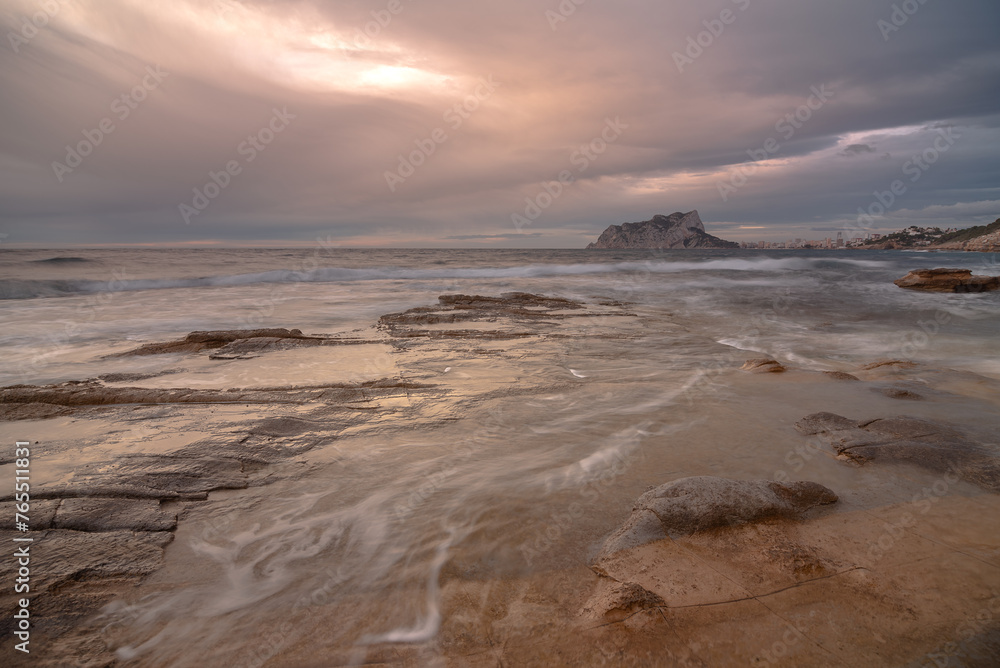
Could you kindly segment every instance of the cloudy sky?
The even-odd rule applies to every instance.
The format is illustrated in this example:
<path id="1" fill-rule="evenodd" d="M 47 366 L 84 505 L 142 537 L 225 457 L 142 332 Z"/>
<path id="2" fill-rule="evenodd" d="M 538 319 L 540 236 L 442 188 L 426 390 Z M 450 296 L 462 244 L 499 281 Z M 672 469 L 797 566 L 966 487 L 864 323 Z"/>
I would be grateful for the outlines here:
<path id="1" fill-rule="evenodd" d="M 965 227 L 1000 217 L 1000 4 L 993 0 L 506 0 L 502 2 L 430 0 L 0 0 L 0 242 L 4 247 L 131 244 L 304 245 L 322 238 L 348 246 L 582 247 L 608 225 L 697 208 L 710 233 L 734 240 L 820 238 L 865 228 L 886 232 L 913 224 Z"/>

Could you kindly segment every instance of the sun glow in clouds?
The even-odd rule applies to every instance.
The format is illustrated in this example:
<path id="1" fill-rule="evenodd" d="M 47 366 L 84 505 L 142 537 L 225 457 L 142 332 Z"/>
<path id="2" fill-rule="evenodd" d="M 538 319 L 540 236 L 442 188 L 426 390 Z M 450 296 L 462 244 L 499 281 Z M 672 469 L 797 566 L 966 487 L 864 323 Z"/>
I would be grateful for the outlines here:
<path id="1" fill-rule="evenodd" d="M 138 51 L 150 61 L 163 64 L 166 69 L 201 74 L 212 69 L 225 70 L 227 63 L 251 74 L 283 85 L 309 90 L 365 93 L 392 92 L 446 93 L 455 86 L 457 77 L 441 74 L 398 41 L 400 35 L 392 36 L 393 23 L 388 23 L 373 37 L 364 25 L 334 25 L 329 19 L 313 9 L 304 6 L 295 12 L 275 11 L 222 0 L 207 4 L 185 1 L 164 5 L 133 0 L 118 0 L 124 13 L 142 16 L 150 26 L 169 27 L 173 33 L 186 35 L 192 47 L 179 54 L 169 43 L 145 42 L 142 37 L 107 19 L 112 13 L 81 10 L 65 12 L 65 22 L 77 33 L 117 49 Z"/>

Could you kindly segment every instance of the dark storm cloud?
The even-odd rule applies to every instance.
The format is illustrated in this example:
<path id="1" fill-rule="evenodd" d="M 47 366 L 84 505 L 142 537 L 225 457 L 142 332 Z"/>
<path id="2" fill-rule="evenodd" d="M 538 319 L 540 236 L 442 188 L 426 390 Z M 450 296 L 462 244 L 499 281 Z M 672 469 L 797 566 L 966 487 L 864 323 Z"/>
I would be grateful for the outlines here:
<path id="1" fill-rule="evenodd" d="M 842 155 L 851 156 L 866 153 L 873 153 L 877 150 L 874 146 L 867 144 L 850 144 L 840 152 Z"/>
<path id="2" fill-rule="evenodd" d="M 254 2 L 181 0 L 168 6 L 125 0 L 67 2 L 26 42 L 24 19 L 40 9 L 38 0 L 0 0 L 0 87 L 0 226 L 11 244 L 315 242 L 320 237 L 367 245 L 582 245 L 608 225 L 696 207 L 708 225 L 751 236 L 781 238 L 797 230 L 850 224 L 897 178 L 908 187 L 877 222 L 887 226 L 921 217 L 938 225 L 975 224 L 1000 215 L 1000 98 L 1000 47 L 994 37 L 1000 9 L 993 1 L 926 2 L 902 20 L 889 1 L 758 0 L 585 2 L 569 13 L 556 2 L 461 3 L 452 1 Z M 902 171 L 950 126 L 960 135 L 915 179 Z M 574 177 L 528 225 L 514 226 L 511 214 L 523 216 L 564 170 Z M 68 150 L 92 139 L 95 146 L 77 162 Z M 608 123 L 620 128 L 609 142 Z"/>

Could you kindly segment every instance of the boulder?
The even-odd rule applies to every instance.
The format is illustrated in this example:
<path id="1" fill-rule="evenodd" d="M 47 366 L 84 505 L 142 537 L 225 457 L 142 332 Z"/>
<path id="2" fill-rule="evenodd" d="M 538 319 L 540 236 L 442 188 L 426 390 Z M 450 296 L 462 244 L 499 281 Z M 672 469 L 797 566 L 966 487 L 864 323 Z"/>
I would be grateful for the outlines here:
<path id="1" fill-rule="evenodd" d="M 886 387 L 882 388 L 871 388 L 873 391 L 893 399 L 910 400 L 920 401 L 924 399 L 924 396 L 919 393 L 913 391 L 905 388 L 895 387 Z"/>
<path id="2" fill-rule="evenodd" d="M 939 422 L 904 416 L 858 421 L 834 414 L 825 412 L 808 415 L 795 425 L 802 434 L 818 437 L 829 444 L 841 457 L 860 464 L 889 462 L 908 463 L 939 473 L 950 473 L 986 489 L 1000 492 L 1000 457 L 995 449 L 977 442 L 959 428 Z"/>
<path id="3" fill-rule="evenodd" d="M 680 479 L 660 486 L 639 497 L 628 520 L 605 541 L 599 559 L 620 551 L 668 537 L 675 538 L 703 531 L 773 518 L 797 518 L 805 511 L 816 506 L 834 503 L 838 500 L 837 495 L 826 487 L 813 482 L 746 481 L 707 476 L 699 476 Z"/>
<path id="4" fill-rule="evenodd" d="M 893 282 L 901 288 L 936 292 L 955 293 L 983 292 L 1000 289 L 1000 277 L 973 275 L 970 269 L 962 269 L 937 268 L 910 271 L 907 275 Z"/>
<path id="5" fill-rule="evenodd" d="M 582 612 L 585 617 L 606 622 L 613 622 L 625 619 L 640 610 L 661 607 L 667 607 L 665 601 L 658 595 L 637 584 L 628 582 L 621 582 L 601 573 L 599 569 L 595 569 L 602 578 L 599 583 L 595 592 L 584 606 Z"/>
<path id="6" fill-rule="evenodd" d="M 754 373 L 778 373 L 783 372 L 787 369 L 777 361 L 772 359 L 762 358 L 757 358 L 746 361 L 740 369 Z"/>
<path id="7" fill-rule="evenodd" d="M 837 380 L 850 381 L 861 381 L 858 377 L 846 372 L 838 371 L 824 371 L 823 374 L 829 377 Z"/>

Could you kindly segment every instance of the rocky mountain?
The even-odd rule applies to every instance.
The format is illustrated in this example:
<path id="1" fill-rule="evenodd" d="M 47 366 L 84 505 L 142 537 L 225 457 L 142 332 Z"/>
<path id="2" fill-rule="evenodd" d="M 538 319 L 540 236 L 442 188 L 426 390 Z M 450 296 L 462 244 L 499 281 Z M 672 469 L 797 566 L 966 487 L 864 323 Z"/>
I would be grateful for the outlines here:
<path id="1" fill-rule="evenodd" d="M 596 242 L 588 245 L 587 249 L 680 249 L 703 248 L 739 248 L 738 244 L 707 234 L 697 211 L 693 210 L 687 213 L 676 212 L 668 216 L 656 215 L 650 220 L 636 223 L 625 223 L 621 225 L 610 225 L 600 236 Z"/>

